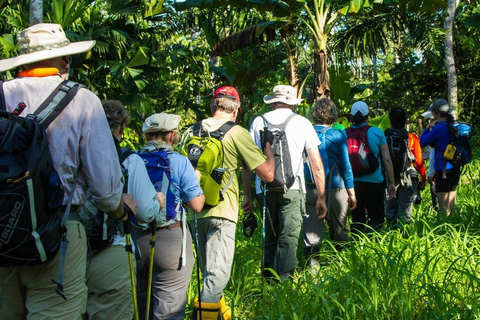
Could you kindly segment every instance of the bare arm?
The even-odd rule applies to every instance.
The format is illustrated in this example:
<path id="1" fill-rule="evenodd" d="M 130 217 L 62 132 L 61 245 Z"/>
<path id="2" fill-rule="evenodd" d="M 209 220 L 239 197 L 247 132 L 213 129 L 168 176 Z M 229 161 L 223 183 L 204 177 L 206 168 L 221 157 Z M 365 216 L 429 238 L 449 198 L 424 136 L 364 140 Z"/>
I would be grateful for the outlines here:
<path id="1" fill-rule="evenodd" d="M 202 194 L 194 198 L 187 202 L 186 203 L 186 204 L 188 207 L 196 212 L 200 212 L 203 208 L 205 202 L 205 198 L 204 194 Z"/>
<path id="2" fill-rule="evenodd" d="M 391 199 L 395 197 L 395 189 L 394 174 L 393 165 L 390 157 L 390 153 L 387 145 L 385 144 L 380 146 L 381 156 L 382 156 L 382 160 L 387 176 L 387 195 L 388 199 Z"/>
<path id="3" fill-rule="evenodd" d="M 322 161 L 317 147 L 313 147 L 306 150 L 310 163 L 313 176 L 318 193 L 317 204 L 316 202 L 317 215 L 319 219 L 323 219 L 327 213 L 327 209 L 325 199 L 325 173 Z"/>
<path id="4" fill-rule="evenodd" d="M 264 150 L 264 154 L 265 154 L 267 158 L 265 162 L 260 165 L 254 170 L 258 177 L 263 181 L 267 183 L 269 183 L 273 181 L 275 167 L 273 155 L 270 144 L 268 141 Z"/>

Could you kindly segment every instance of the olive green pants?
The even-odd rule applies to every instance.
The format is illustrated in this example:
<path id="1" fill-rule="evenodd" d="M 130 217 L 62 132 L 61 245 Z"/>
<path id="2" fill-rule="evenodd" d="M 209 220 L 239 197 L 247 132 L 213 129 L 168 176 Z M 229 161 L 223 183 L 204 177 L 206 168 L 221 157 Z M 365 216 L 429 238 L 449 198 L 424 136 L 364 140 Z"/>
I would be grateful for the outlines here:
<path id="1" fill-rule="evenodd" d="M 85 276 L 87 252 L 86 236 L 84 226 L 76 221 L 67 221 L 67 227 L 68 231 L 67 238 L 69 242 L 65 259 L 65 269 L 63 282 L 64 286 L 64 293 L 69 300 L 65 300 L 55 292 L 56 286 L 50 279 L 57 280 L 59 275 L 60 257 L 60 252 L 50 262 L 34 266 L 20 267 L 0 267 L 0 290 L 4 290 L 0 307 L 0 319 L 16 320 L 14 319 L 76 320 L 81 318 L 86 309 L 87 295 L 87 288 L 85 282 Z"/>
<path id="2" fill-rule="evenodd" d="M 267 215 L 265 224 L 266 228 L 265 250 L 265 256 L 264 267 L 271 268 L 283 278 L 293 273 L 298 264 L 296 254 L 302 223 L 302 213 L 305 207 L 305 196 L 298 190 L 289 190 L 286 194 L 267 191 L 266 198 Z"/>

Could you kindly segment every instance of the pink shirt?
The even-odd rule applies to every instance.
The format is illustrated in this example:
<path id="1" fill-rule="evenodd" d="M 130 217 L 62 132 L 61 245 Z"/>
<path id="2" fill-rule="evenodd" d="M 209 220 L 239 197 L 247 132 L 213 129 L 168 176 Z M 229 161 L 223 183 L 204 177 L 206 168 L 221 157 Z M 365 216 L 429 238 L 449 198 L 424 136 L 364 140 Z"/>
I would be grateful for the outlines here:
<path id="1" fill-rule="evenodd" d="M 85 192 L 87 184 L 90 187 L 96 206 L 103 211 L 111 211 L 117 208 L 120 202 L 123 186 L 123 180 L 118 158 L 109 126 L 101 103 L 97 96 L 87 89 L 80 89 L 70 103 L 47 129 L 50 150 L 54 166 L 58 173 L 65 191 L 63 203 L 65 206 L 71 191 L 75 175 L 78 170 L 78 179 L 73 198 L 72 204 L 81 204 L 85 202 L 86 196 Z M 11 111 L 21 102 L 25 103 L 26 107 L 21 114 L 22 117 L 34 112 L 58 85 L 62 80 L 58 75 L 39 78 L 31 77 L 19 78 L 3 83 L 7 111 Z"/>

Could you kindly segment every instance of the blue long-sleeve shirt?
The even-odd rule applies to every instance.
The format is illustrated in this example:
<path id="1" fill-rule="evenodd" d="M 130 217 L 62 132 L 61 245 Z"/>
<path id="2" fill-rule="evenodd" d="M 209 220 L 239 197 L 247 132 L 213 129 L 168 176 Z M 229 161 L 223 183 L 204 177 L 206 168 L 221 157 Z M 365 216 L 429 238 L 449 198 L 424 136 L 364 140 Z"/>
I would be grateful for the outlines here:
<path id="1" fill-rule="evenodd" d="M 449 125 L 447 121 L 440 121 L 434 127 L 430 129 L 426 128 L 423 132 L 420 138 L 420 144 L 422 148 L 429 145 L 435 148 L 435 153 L 434 170 L 443 170 L 444 160 L 445 162 L 444 153 L 447 146 L 450 142 L 450 136 Z M 450 162 L 447 161 L 446 168 L 447 170 L 453 168 Z"/>
<path id="2" fill-rule="evenodd" d="M 325 170 L 326 176 L 326 187 L 329 188 L 329 180 L 331 176 L 331 183 L 330 188 L 334 189 L 339 188 L 343 188 L 350 189 L 354 187 L 353 173 L 349 159 L 345 131 L 333 129 L 325 131 L 325 149 L 328 160 L 329 169 Z M 321 131 L 326 127 L 321 125 L 315 125 L 314 128 L 321 139 Z M 324 159 L 325 155 L 323 152 L 320 152 L 323 162 L 325 163 Z M 322 149 L 322 146 L 318 147 Z"/>

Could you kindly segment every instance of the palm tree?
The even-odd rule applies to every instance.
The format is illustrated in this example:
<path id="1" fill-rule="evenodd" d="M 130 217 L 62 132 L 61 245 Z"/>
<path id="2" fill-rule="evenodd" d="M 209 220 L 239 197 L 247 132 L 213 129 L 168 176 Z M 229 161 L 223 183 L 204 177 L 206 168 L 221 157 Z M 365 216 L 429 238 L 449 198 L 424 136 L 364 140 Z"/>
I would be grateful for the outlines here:
<path id="1" fill-rule="evenodd" d="M 222 1 L 208 1 L 188 0 L 186 1 L 177 3 L 175 7 L 179 10 L 185 10 L 189 8 L 194 8 L 209 9 L 229 6 L 233 8 L 243 8 L 255 9 L 260 12 L 267 12 L 271 15 L 267 17 L 272 19 L 267 23 L 276 23 L 267 25 L 271 28 L 279 27 L 284 28 L 286 24 L 294 27 L 292 28 L 301 30 L 303 34 L 313 40 L 313 46 L 315 50 L 317 68 L 315 72 L 317 79 L 315 96 L 320 98 L 325 97 L 330 97 L 331 92 L 330 85 L 330 80 L 328 68 L 328 39 L 340 18 L 346 14 L 351 13 L 355 13 L 369 5 L 368 1 L 361 0 L 349 1 L 347 4 L 341 1 L 327 0 L 317 0 L 305 1 L 297 0 L 275 1 L 244 1 L 240 2 L 232 0 Z M 245 34 L 245 30 L 242 30 L 230 36 L 231 41 L 227 41 L 217 44 L 217 47 L 223 45 L 232 48 L 241 48 L 253 44 L 258 44 L 256 40 L 245 41 L 245 37 L 238 37 L 239 33 Z M 289 70 L 295 72 L 295 58 L 288 56 L 289 66 Z M 266 29 L 265 21 L 263 25 L 251 25 L 247 28 L 255 28 L 262 27 L 265 32 Z M 297 51 L 288 46 L 286 52 L 292 55 Z M 291 74 L 291 81 L 293 85 L 297 85 L 296 76 Z M 263 36 L 263 32 L 256 32 L 254 39 L 258 39 L 259 36 Z M 275 18 L 284 18 L 284 21 L 272 20 Z M 290 33 L 291 36 L 298 35 L 298 33 Z M 241 43 L 234 44 L 239 41 L 240 39 Z"/>

